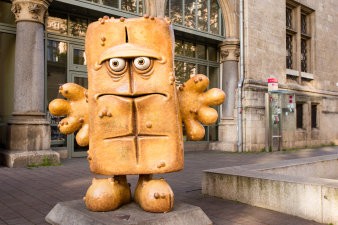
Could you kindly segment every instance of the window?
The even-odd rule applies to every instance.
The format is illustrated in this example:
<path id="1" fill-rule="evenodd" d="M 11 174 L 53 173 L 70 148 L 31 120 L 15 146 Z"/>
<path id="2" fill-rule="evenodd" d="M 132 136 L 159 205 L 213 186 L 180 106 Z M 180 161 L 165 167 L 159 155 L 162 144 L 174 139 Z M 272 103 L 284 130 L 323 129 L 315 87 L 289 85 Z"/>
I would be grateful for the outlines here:
<path id="1" fill-rule="evenodd" d="M 191 75 L 200 74 L 204 74 L 208 76 L 210 80 L 210 87 L 218 87 L 219 82 L 218 81 L 218 59 L 217 46 L 209 46 L 202 43 L 199 43 L 177 39 L 176 38 L 175 45 L 175 73 L 177 80 L 177 85 L 181 84 L 189 79 Z"/>
<path id="2" fill-rule="evenodd" d="M 191 41 L 183 40 L 176 38 L 175 43 L 175 73 L 177 85 L 179 85 L 183 83 L 189 79 L 191 75 L 199 74 L 203 74 L 209 77 L 209 88 L 219 87 L 219 67 L 217 45 L 214 46 L 196 42 Z M 218 138 L 218 124 L 211 126 L 205 126 L 206 134 L 204 141 L 216 141 Z M 219 111 L 219 106 L 214 108 Z"/>
<path id="3" fill-rule="evenodd" d="M 311 128 L 318 128 L 317 115 L 317 104 L 312 104 L 311 107 Z"/>
<path id="4" fill-rule="evenodd" d="M 173 23 L 176 25 L 182 26 L 204 32 L 216 35 L 223 35 L 222 26 L 222 17 L 220 8 L 217 0 L 167 0 L 166 15 L 167 16 L 172 19 Z"/>
<path id="5" fill-rule="evenodd" d="M 303 129 L 303 104 L 299 103 L 297 103 L 296 106 L 296 128 L 301 129 Z"/>
<path id="6" fill-rule="evenodd" d="M 92 2 L 98 4 L 104 5 L 119 9 L 125 11 L 133 13 L 140 15 L 144 14 L 143 13 L 144 0 L 88 0 L 86 1 Z"/>
<path id="7" fill-rule="evenodd" d="M 303 81 L 311 80 L 313 79 L 311 59 L 314 57 L 311 55 L 312 49 L 312 32 L 313 34 L 312 24 L 313 10 L 310 9 L 302 5 L 298 4 L 293 1 L 287 1 L 286 8 L 286 58 L 287 80 L 296 80 L 299 84 Z"/>

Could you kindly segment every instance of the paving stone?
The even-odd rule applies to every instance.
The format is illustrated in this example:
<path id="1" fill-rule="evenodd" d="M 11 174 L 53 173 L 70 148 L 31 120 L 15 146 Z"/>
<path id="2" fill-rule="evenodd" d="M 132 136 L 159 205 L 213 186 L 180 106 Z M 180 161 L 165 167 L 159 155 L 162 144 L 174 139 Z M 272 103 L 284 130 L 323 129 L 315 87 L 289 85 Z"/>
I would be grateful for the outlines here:
<path id="1" fill-rule="evenodd" d="M 188 204 L 199 206 L 216 225 L 229 224 L 234 224 L 245 221 L 249 221 L 248 225 L 255 224 L 262 224 L 281 225 L 286 224 L 319 225 L 319 223 L 288 215 L 227 200 L 202 195 L 200 191 L 201 185 L 202 171 L 208 169 L 252 164 L 290 159 L 332 154 L 338 152 L 338 147 L 328 147 L 311 150 L 301 150 L 285 152 L 263 153 L 229 153 L 216 151 L 188 152 L 185 155 L 185 169 L 181 172 L 159 175 L 155 177 L 165 177 L 174 190 L 176 200 L 182 201 Z M 101 177 L 90 173 L 86 159 L 82 158 L 74 158 L 62 161 L 62 166 L 33 168 L 34 169 L 0 167 L 0 225 L 7 224 L 6 221 L 17 219 L 23 219 L 34 224 L 47 224 L 43 219 L 53 207 L 60 201 L 68 201 L 81 198 L 85 193 L 91 181 L 92 177 Z M 128 176 L 128 182 L 130 182 L 132 187 L 132 191 L 134 191 L 138 176 Z M 30 211 L 32 214 L 28 215 Z"/>

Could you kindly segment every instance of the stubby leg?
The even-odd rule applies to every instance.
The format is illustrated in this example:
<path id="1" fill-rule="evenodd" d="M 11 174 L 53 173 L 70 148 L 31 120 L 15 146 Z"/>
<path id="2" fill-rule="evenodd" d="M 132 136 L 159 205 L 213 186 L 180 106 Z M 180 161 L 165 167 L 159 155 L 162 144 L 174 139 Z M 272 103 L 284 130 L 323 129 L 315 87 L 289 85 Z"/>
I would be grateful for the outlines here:
<path id="1" fill-rule="evenodd" d="M 150 212 L 166 212 L 170 211 L 173 207 L 174 199 L 174 195 L 172 190 L 168 183 L 162 178 L 160 179 L 152 179 L 152 175 L 147 174 L 145 175 L 140 175 L 135 192 L 134 200 L 140 205 L 143 210 Z"/>
<path id="2" fill-rule="evenodd" d="M 114 176 L 113 178 L 103 179 L 93 179 L 92 184 L 88 189 L 85 197 L 84 198 L 85 203 L 88 209 L 92 211 L 110 211 L 116 209 L 122 205 L 131 202 L 131 193 L 130 188 L 125 175 L 121 176 Z"/>

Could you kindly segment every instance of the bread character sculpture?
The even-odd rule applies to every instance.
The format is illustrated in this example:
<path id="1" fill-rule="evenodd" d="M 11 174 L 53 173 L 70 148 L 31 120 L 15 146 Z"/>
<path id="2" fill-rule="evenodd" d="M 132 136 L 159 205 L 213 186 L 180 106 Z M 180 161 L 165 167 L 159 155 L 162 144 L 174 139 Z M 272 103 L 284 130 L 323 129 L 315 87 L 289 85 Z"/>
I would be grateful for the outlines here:
<path id="1" fill-rule="evenodd" d="M 173 61 L 174 38 L 170 22 L 165 19 L 145 16 L 141 18 L 119 19 L 105 17 L 91 24 L 87 31 L 85 47 L 88 73 L 88 90 L 74 83 L 67 83 L 61 86 L 59 91 L 66 99 L 55 99 L 49 104 L 49 109 L 52 114 L 58 116 L 68 116 L 59 123 L 59 130 L 66 135 L 77 131 L 76 138 L 77 143 L 82 146 L 89 145 L 88 158 L 90 169 L 93 173 L 107 175 L 111 177 L 106 179 L 94 179 L 85 196 L 85 204 L 90 211 L 110 211 L 130 202 L 132 198 L 126 175 L 140 175 L 135 191 L 134 199 L 145 211 L 154 212 L 168 212 L 173 208 L 174 196 L 172 189 L 164 179 L 154 179 L 152 175 L 172 172 L 182 170 L 184 165 L 184 158 L 182 134 L 182 121 L 184 122 L 188 138 L 192 140 L 201 140 L 204 136 L 205 131 L 200 122 L 206 125 L 215 123 L 218 116 L 216 110 L 210 107 L 221 104 L 225 98 L 224 92 L 218 89 L 211 89 L 206 91 L 209 81 L 206 76 L 199 74 L 192 77 L 180 87 L 176 88 Z"/>

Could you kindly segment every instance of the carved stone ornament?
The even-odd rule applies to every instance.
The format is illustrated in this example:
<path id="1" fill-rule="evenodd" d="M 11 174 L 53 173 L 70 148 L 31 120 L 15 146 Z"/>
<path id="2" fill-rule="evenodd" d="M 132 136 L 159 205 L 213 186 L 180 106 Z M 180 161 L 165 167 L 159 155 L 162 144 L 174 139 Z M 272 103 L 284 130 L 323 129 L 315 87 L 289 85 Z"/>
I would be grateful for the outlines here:
<path id="1" fill-rule="evenodd" d="M 220 45 L 221 55 L 220 53 L 221 58 L 221 62 L 230 61 L 239 61 L 240 52 L 239 49 L 239 41 L 236 39 L 232 40 L 227 40 Z"/>
<path id="2" fill-rule="evenodd" d="M 12 6 L 11 11 L 15 14 L 16 22 L 23 21 L 31 21 L 40 23 L 44 24 L 45 19 L 47 12 L 47 10 L 52 0 L 12 0 Z"/>

